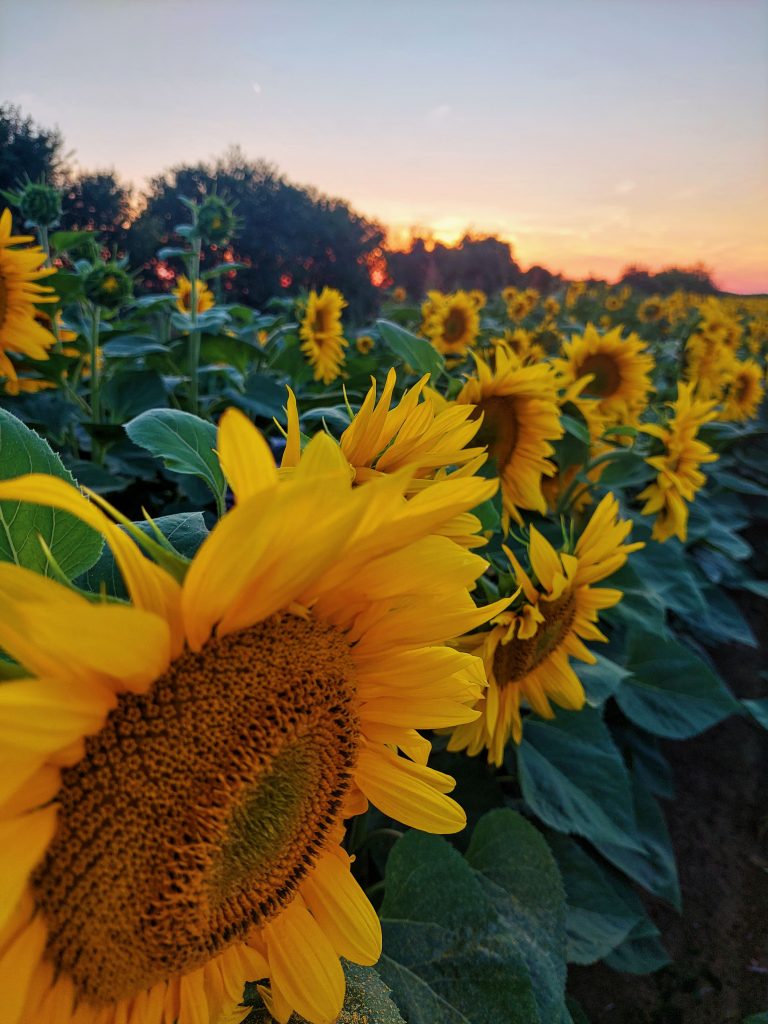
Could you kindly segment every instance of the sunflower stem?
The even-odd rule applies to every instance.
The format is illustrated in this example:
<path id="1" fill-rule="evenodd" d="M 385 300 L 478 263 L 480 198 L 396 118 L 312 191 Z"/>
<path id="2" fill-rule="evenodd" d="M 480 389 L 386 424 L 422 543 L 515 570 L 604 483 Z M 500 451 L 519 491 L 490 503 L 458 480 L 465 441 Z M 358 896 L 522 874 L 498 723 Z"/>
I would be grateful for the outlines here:
<path id="1" fill-rule="evenodd" d="M 194 239 L 194 246 L 190 266 L 190 316 L 191 326 L 189 347 L 190 405 L 190 411 L 197 416 L 199 402 L 198 379 L 198 372 L 201 342 L 201 333 L 197 325 L 198 319 L 198 285 L 200 269 L 201 251 L 201 237 L 197 234 Z"/>

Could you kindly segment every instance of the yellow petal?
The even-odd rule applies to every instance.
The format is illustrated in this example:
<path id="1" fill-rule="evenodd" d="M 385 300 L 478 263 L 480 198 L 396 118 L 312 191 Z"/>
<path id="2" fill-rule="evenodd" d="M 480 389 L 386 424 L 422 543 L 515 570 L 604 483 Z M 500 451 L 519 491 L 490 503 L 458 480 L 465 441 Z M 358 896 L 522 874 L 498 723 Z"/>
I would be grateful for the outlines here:
<path id="1" fill-rule="evenodd" d="M 4 926 L 20 900 L 31 873 L 40 861 L 55 833 L 57 814 L 55 807 L 48 807 L 42 810 L 7 821 L 0 821 L 0 876 L 3 880 L 0 890 L 0 930 Z"/>
<path id="2" fill-rule="evenodd" d="M 350 871 L 349 859 L 344 855 L 346 862 L 333 853 L 324 853 L 301 886 L 301 894 L 320 927 L 339 955 L 359 964 L 371 966 L 377 962 L 381 954 L 382 939 L 379 918 Z"/>
<path id="3" fill-rule="evenodd" d="M 43 955 L 47 938 L 47 929 L 39 914 L 16 938 L 0 957 L 0 992 L 2 992 L 2 1024 L 18 1024 L 26 1003 L 31 981 Z"/>
<path id="4" fill-rule="evenodd" d="M 364 749 L 359 752 L 354 780 L 368 799 L 385 814 L 422 831 L 439 834 L 459 832 L 466 826 L 466 816 L 459 805 L 438 789 L 445 786 L 445 775 L 397 756 L 385 748 L 377 750 Z"/>
<path id="5" fill-rule="evenodd" d="M 229 408 L 223 413 L 218 426 L 218 453 L 222 468 L 237 501 L 244 500 L 264 489 L 277 484 L 277 469 L 269 446 L 262 435 L 245 415 L 236 408 Z"/>
<path id="6" fill-rule="evenodd" d="M 342 1010 L 345 991 L 345 979 L 338 957 L 316 921 L 299 900 L 295 899 L 274 920 L 263 928 L 267 943 L 270 972 L 276 984 L 296 1011 L 312 1024 L 333 1024 Z"/>

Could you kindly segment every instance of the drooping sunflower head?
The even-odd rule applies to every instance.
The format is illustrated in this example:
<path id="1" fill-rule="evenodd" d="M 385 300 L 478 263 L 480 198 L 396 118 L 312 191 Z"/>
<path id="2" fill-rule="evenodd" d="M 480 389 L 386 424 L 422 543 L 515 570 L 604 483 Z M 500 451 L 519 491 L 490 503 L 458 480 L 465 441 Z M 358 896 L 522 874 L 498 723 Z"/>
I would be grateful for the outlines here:
<path id="1" fill-rule="evenodd" d="M 757 414 L 765 393 L 763 371 L 758 363 L 753 360 L 735 360 L 721 419 L 740 422 L 754 418 Z"/>
<path id="2" fill-rule="evenodd" d="M 48 352 L 55 342 L 53 334 L 36 319 L 38 312 L 35 304 L 57 302 L 57 297 L 51 288 L 39 282 L 54 273 L 54 269 L 44 268 L 45 254 L 38 246 L 26 244 L 33 241 L 32 236 L 13 236 L 11 210 L 5 209 L 0 217 L 0 376 L 14 382 L 18 374 L 6 352 L 20 353 L 33 359 L 44 360 L 48 358 Z"/>
<path id="3" fill-rule="evenodd" d="M 377 382 L 373 382 L 363 403 L 341 436 L 340 449 L 348 464 L 350 477 L 356 487 L 386 475 L 407 472 L 412 474 L 404 492 L 410 497 L 435 483 L 447 479 L 473 476 L 486 460 L 487 456 L 482 446 L 469 447 L 480 427 L 471 407 L 455 405 L 427 387 L 428 374 L 403 394 L 398 403 L 391 405 L 397 376 L 391 368 L 377 400 Z M 293 394 L 290 390 L 286 409 L 288 424 L 281 470 L 289 473 L 300 461 L 300 434 L 298 408 Z M 444 525 L 440 532 L 467 547 L 479 546 L 486 542 L 478 533 L 481 525 L 474 515 L 465 511 Z"/>
<path id="4" fill-rule="evenodd" d="M 654 539 L 663 542 L 675 535 L 683 542 L 687 537 L 688 505 L 707 480 L 699 468 L 702 464 L 716 461 L 718 456 L 707 444 L 698 439 L 698 432 L 704 424 L 716 418 L 716 400 L 704 401 L 696 396 L 693 384 L 678 382 L 678 397 L 671 405 L 671 414 L 666 425 L 648 424 L 641 429 L 661 442 L 661 452 L 647 459 L 647 463 L 657 471 L 656 479 L 638 495 L 638 499 L 646 502 L 641 513 L 655 516 L 652 535 Z"/>
<path id="5" fill-rule="evenodd" d="M 344 456 L 324 434 L 310 442 L 290 478 L 280 477 L 265 441 L 240 413 L 224 416 L 216 445 L 237 502 L 213 529 L 190 564 L 165 556 L 165 569 L 149 560 L 111 518 L 62 480 L 33 475 L 0 484 L 0 499 L 24 500 L 70 511 L 106 536 L 132 601 L 94 600 L 15 565 L 0 564 L 0 644 L 29 674 L 0 686 L 0 845 L 4 882 L 0 914 L 0 975 L 14 979 L 4 1001 L 3 1024 L 219 1023 L 240 1004 L 245 981 L 262 981 L 272 1013 L 284 1024 L 294 1009 L 313 1024 L 333 1024 L 342 1006 L 344 983 L 339 957 L 371 965 L 381 952 L 378 919 L 349 872 L 349 859 L 339 846 L 345 819 L 373 802 L 387 815 L 431 832 L 463 828 L 464 814 L 447 795 L 453 780 L 426 767 L 429 744 L 416 730 L 470 721 L 484 681 L 475 659 L 442 645 L 446 640 L 477 627 L 505 606 L 476 610 L 469 592 L 487 563 L 437 533 L 445 522 L 487 498 L 493 485 L 474 478 L 448 479 L 406 501 L 407 472 L 352 487 Z"/>
<path id="6" fill-rule="evenodd" d="M 314 379 L 329 384 L 339 376 L 344 362 L 344 349 L 348 343 L 344 338 L 341 318 L 342 310 L 348 305 L 340 291 L 325 286 L 319 294 L 313 290 L 309 294 L 299 331 L 302 341 L 301 348 L 314 370 Z"/>
<path id="7" fill-rule="evenodd" d="M 546 505 L 541 486 L 542 476 L 554 474 L 555 468 L 549 457 L 554 453 L 551 442 L 563 436 L 557 401 L 557 377 L 548 363 L 523 367 L 517 358 L 501 345 L 497 345 L 492 366 L 476 356 L 477 374 L 469 378 L 456 399 L 457 404 L 474 406 L 473 416 L 483 420 L 475 442 L 487 445 L 490 457 L 494 460 L 501 483 L 503 504 L 506 514 L 521 523 L 520 508 L 546 512 Z"/>
<path id="8" fill-rule="evenodd" d="M 422 307 L 421 333 L 429 339 L 437 350 L 447 356 L 463 357 L 469 348 L 475 345 L 480 328 L 479 307 L 475 296 L 462 290 L 448 295 L 437 291 L 431 291 Z"/>
<path id="9" fill-rule="evenodd" d="M 183 313 L 190 313 L 192 306 L 192 283 L 186 275 L 180 275 L 177 281 L 177 285 L 171 293 L 176 297 L 178 310 Z M 196 287 L 196 305 L 198 314 L 206 311 L 215 305 L 215 298 L 212 291 L 204 281 L 198 280 Z"/>
<path id="10" fill-rule="evenodd" d="M 583 335 L 575 336 L 564 344 L 562 358 L 557 361 L 557 367 L 568 384 L 588 376 L 592 379 L 583 387 L 582 395 L 597 400 L 600 413 L 613 422 L 635 423 L 647 404 L 651 386 L 650 376 L 655 364 L 640 338 L 634 333 L 622 338 L 622 327 L 617 327 L 601 335 L 593 324 L 587 324 Z"/>
<path id="11" fill-rule="evenodd" d="M 490 628 L 464 638 L 460 647 L 483 658 L 489 685 L 477 706 L 481 716 L 474 722 L 461 725 L 454 730 L 448 749 L 467 749 L 470 755 L 487 749 L 489 762 L 500 767 L 509 737 L 520 743 L 523 727 L 521 707 L 526 705 L 543 718 L 555 717 L 551 704 L 578 711 L 584 704 L 584 688 L 570 664 L 571 656 L 591 664 L 596 660 L 582 641 L 606 639 L 597 627 L 598 611 L 615 605 L 623 595 L 618 589 L 596 588 L 593 584 L 611 575 L 623 566 L 631 552 L 643 547 L 642 543 L 625 544 L 632 522 L 620 520 L 617 500 L 610 493 L 602 499 L 575 545 L 564 542 L 559 551 L 532 525 L 526 550 L 527 570 L 508 548 L 504 549 L 509 561 L 513 588 L 519 588 L 513 605 L 494 619 Z"/>

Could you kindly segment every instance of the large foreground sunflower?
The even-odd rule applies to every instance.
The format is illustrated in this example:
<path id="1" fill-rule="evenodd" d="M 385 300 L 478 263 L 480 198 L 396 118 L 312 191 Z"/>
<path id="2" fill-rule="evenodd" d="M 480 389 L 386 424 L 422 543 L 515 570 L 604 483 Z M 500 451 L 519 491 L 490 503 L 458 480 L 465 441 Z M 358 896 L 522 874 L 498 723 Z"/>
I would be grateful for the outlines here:
<path id="1" fill-rule="evenodd" d="M 0 217 L 0 376 L 12 381 L 17 377 L 16 368 L 6 352 L 16 352 L 34 359 L 43 360 L 48 358 L 48 349 L 56 343 L 53 334 L 37 321 L 36 303 L 57 302 L 53 289 L 38 283 L 55 271 L 44 267 L 45 253 L 37 246 L 18 247 L 35 240 L 30 236 L 13 236 L 11 210 L 5 209 Z"/>
<path id="2" fill-rule="evenodd" d="M 545 363 L 532 366 L 521 366 L 515 355 L 500 344 L 495 347 L 493 368 L 481 358 L 476 357 L 477 375 L 469 378 L 456 399 L 456 403 L 474 405 L 474 415 L 482 418 L 482 426 L 476 437 L 477 443 L 487 444 L 490 456 L 494 459 L 501 482 L 503 506 L 506 514 L 521 523 L 520 508 L 546 513 L 546 503 L 542 490 L 542 477 L 555 474 L 556 468 L 549 458 L 554 452 L 551 442 L 563 436 L 557 400 L 557 380 L 551 366 Z"/>
<path id="3" fill-rule="evenodd" d="M 601 335 L 593 324 L 587 324 L 583 335 L 574 337 L 563 345 L 563 356 L 556 363 L 567 385 L 589 375 L 591 379 L 582 391 L 583 396 L 596 400 L 600 414 L 605 418 L 607 424 L 634 424 L 647 404 L 651 388 L 650 375 L 654 366 L 653 358 L 646 351 L 644 342 L 634 333 L 622 338 L 622 327 L 617 327 Z"/>
<path id="4" fill-rule="evenodd" d="M 704 463 L 716 461 L 718 456 L 708 445 L 698 439 L 698 432 L 704 424 L 716 418 L 716 400 L 704 401 L 694 397 L 694 385 L 678 382 L 678 398 L 671 406 L 672 414 L 666 426 L 658 424 L 646 424 L 643 431 L 659 439 L 664 447 L 662 452 L 646 460 L 657 472 L 656 479 L 638 495 L 638 499 L 646 501 L 641 513 L 656 516 L 652 534 L 653 539 L 663 542 L 675 534 L 682 542 L 687 539 L 688 503 L 693 501 L 697 492 L 707 481 L 699 467 Z"/>
<path id="5" fill-rule="evenodd" d="M 480 328 L 479 305 L 475 293 L 468 293 L 461 290 L 451 294 L 444 294 L 438 291 L 430 291 L 422 307 L 422 318 L 421 333 L 430 340 L 438 351 L 447 356 L 464 357 L 469 349 L 475 345 Z"/>
<path id="6" fill-rule="evenodd" d="M 325 286 L 319 294 L 314 290 L 310 292 L 299 331 L 302 351 L 313 368 L 315 380 L 321 381 L 327 385 L 340 375 L 345 356 L 344 349 L 349 343 L 344 339 L 341 321 L 341 313 L 347 304 L 340 291 Z"/>
<path id="7" fill-rule="evenodd" d="M 106 535 L 133 603 L 94 600 L 13 564 L 0 565 L 0 644 L 30 675 L 0 684 L 0 852 L 4 876 L 0 912 L 0 970 L 4 1024 L 208 1024 L 243 1019 L 243 983 L 260 980 L 270 1011 L 284 1024 L 294 1009 L 313 1024 L 332 1024 L 343 1005 L 344 979 L 339 956 L 367 965 L 378 960 L 381 940 L 378 918 L 350 873 L 350 860 L 339 845 L 344 819 L 372 802 L 385 814 L 428 832 L 452 832 L 464 827 L 464 812 L 446 795 L 454 781 L 425 766 L 430 744 L 414 730 L 467 722 L 484 683 L 478 661 L 442 643 L 479 625 L 504 606 L 477 610 L 468 593 L 486 562 L 433 532 L 446 520 L 484 500 L 493 486 L 474 478 L 449 479 L 406 501 L 407 471 L 352 489 L 347 463 L 330 437 L 315 437 L 290 477 L 279 477 L 264 439 L 240 414 L 229 411 L 221 422 L 217 448 L 237 500 L 187 566 L 165 559 L 172 572 L 150 561 L 103 512 L 63 481 L 38 474 L 0 484 L 0 499 L 23 500 L 68 510 Z"/>
<path id="8" fill-rule="evenodd" d="M 489 763 L 502 765 L 504 749 L 511 735 L 518 744 L 522 737 L 521 703 L 528 706 L 544 719 L 554 717 L 550 701 L 565 709 L 580 710 L 585 700 L 583 687 L 569 663 L 572 656 L 593 664 L 596 659 L 581 641 L 606 639 L 597 627 L 598 611 L 615 605 L 623 596 L 620 590 L 592 586 L 622 567 L 631 552 L 643 547 L 643 543 L 624 544 L 632 523 L 618 519 L 618 504 L 613 494 L 604 496 L 572 550 L 557 550 L 531 525 L 528 550 L 531 572 L 526 572 L 512 553 L 505 548 L 520 596 L 513 608 L 495 617 L 492 628 L 472 635 L 461 642 L 461 649 L 483 657 L 489 686 L 478 705 L 481 715 L 476 721 L 456 727 L 449 742 L 449 750 L 467 749 L 472 756 L 487 748 Z"/>

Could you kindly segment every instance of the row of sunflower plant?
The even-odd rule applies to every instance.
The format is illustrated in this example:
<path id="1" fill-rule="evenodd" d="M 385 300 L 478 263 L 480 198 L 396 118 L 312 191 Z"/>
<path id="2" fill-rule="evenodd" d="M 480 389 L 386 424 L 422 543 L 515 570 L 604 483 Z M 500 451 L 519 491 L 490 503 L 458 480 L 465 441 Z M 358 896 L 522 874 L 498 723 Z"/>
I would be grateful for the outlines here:
<path id="1" fill-rule="evenodd" d="M 681 909 L 677 870 L 662 807 L 675 793 L 662 741 L 691 738 L 734 713 L 768 725 L 768 699 L 738 700 L 712 663 L 713 649 L 756 642 L 735 596 L 767 597 L 744 533 L 766 497 L 764 391 L 768 302 L 683 295 L 643 298 L 628 290 L 576 283 L 554 296 L 528 291 L 431 293 L 420 306 L 395 289 L 375 323 L 351 327 L 342 295 L 330 288 L 256 309 L 225 301 L 237 264 L 204 265 L 205 245 L 226 243 L 238 220 L 220 196 L 189 203 L 176 245 L 157 254 L 173 291 L 134 297 L 134 278 L 122 261 L 104 258 L 92 234 L 55 231 L 56 202 L 11 196 L 33 234 L 14 235 L 11 209 L 0 217 L 0 607 L 0 850 L 4 866 L 0 917 L 0 980 L 5 1024 L 208 1024 L 233 1021 L 579 1024 L 587 1018 L 566 992 L 567 964 L 605 963 L 621 972 L 646 973 L 664 966 L 668 955 L 638 893 L 643 890 Z"/>

